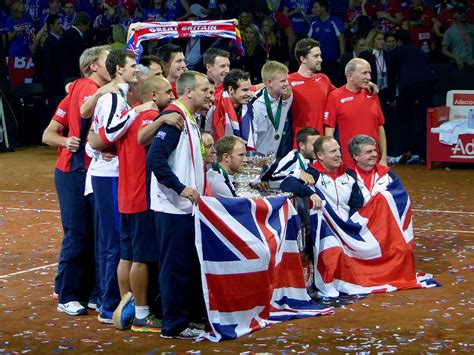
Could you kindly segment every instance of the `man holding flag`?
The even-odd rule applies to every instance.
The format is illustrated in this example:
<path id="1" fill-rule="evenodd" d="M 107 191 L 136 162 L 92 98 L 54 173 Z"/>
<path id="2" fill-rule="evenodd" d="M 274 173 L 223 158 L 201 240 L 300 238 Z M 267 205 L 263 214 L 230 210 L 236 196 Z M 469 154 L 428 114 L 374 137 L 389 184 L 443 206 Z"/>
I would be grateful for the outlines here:
<path id="1" fill-rule="evenodd" d="M 378 156 L 376 140 L 369 136 L 360 134 L 353 137 L 348 144 L 348 151 L 354 162 L 350 169 L 355 177 L 362 193 L 364 198 L 364 206 L 376 194 L 381 191 L 384 191 L 390 183 L 399 178 L 390 169 L 390 168 L 377 163 Z"/>
<path id="2" fill-rule="evenodd" d="M 308 171 L 313 176 L 315 183 L 314 188 L 320 192 L 326 201 L 340 218 L 345 221 L 363 205 L 363 198 L 360 190 L 355 180 L 346 170 L 341 160 L 341 154 L 339 145 L 334 138 L 327 136 L 322 136 L 315 141 L 314 146 L 314 151 L 318 160 Z M 288 176 L 280 185 L 283 191 L 291 192 L 300 197 L 310 196 L 312 201 L 320 206 L 323 204 L 319 202 L 312 196 L 316 195 L 313 189 L 306 185 L 300 180 L 292 176 Z"/>
<path id="3" fill-rule="evenodd" d="M 160 127 L 151 145 L 147 158 L 147 173 L 150 180 L 150 208 L 155 211 L 155 220 L 158 236 L 161 293 L 163 314 L 161 337 L 168 338 L 194 339 L 204 334 L 204 331 L 191 326 L 190 322 L 197 320 L 202 316 L 204 305 L 200 277 L 200 268 L 195 243 L 194 208 L 204 191 L 205 186 L 204 163 L 202 154 L 203 148 L 198 125 L 193 116 L 197 112 L 208 107 L 212 98 L 211 84 L 205 75 L 194 71 L 189 71 L 182 74 L 177 82 L 178 99 L 164 110 L 162 117 L 172 116 L 181 116 L 184 120 L 184 131 L 165 125 Z"/>
<path id="4" fill-rule="evenodd" d="M 250 74 L 239 69 L 232 69 L 224 79 L 224 91 L 221 98 L 215 102 L 214 110 L 209 110 L 206 130 L 212 132 L 215 140 L 217 140 L 226 135 L 233 135 L 243 138 L 247 143 L 247 149 L 254 150 L 256 146 L 253 124 L 252 120 L 249 114 L 247 104 L 253 95 Z"/>

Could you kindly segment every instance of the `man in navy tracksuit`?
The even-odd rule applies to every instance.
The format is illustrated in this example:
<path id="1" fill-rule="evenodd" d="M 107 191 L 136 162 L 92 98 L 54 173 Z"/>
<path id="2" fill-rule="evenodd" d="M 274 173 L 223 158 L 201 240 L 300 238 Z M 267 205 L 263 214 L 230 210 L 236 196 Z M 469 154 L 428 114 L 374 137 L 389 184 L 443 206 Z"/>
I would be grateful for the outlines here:
<path id="1" fill-rule="evenodd" d="M 179 99 L 175 101 L 162 112 L 162 118 L 171 115 L 184 118 L 184 129 L 181 131 L 174 127 L 164 125 L 160 127 L 151 145 L 147 158 L 147 174 L 150 180 L 150 208 L 155 211 L 155 219 L 159 242 L 160 283 L 163 313 L 161 337 L 168 338 L 195 339 L 205 332 L 192 326 L 193 316 L 197 316 L 196 305 L 203 305 L 198 256 L 195 245 L 195 234 L 193 210 L 204 190 L 204 163 L 202 154 L 203 148 L 198 125 L 193 114 L 210 106 L 212 95 L 211 84 L 206 76 L 197 72 L 189 71 L 182 74 L 177 82 L 177 91 Z"/>
<path id="2" fill-rule="evenodd" d="M 346 169 L 342 164 L 340 148 L 338 143 L 334 138 L 327 136 L 322 136 L 315 141 L 314 148 L 318 161 L 311 166 L 307 172 L 313 175 L 315 183 L 314 188 L 322 193 L 326 201 L 336 213 L 345 221 L 363 205 L 363 197 L 356 180 Z M 314 196 L 315 192 L 311 187 L 307 186 L 300 180 L 290 175 L 281 183 L 280 188 L 284 191 L 291 192 L 300 197 L 310 196 Z"/>

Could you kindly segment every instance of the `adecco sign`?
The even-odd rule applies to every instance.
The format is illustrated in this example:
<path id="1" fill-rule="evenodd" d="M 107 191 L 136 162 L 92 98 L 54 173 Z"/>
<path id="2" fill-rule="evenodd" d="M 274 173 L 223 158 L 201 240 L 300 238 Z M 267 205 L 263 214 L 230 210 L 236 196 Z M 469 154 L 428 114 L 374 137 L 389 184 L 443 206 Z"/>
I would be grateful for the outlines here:
<path id="1" fill-rule="evenodd" d="M 448 92 L 446 98 L 446 106 L 450 107 L 450 120 L 455 119 L 468 119 L 469 109 L 474 109 L 474 91 L 470 90 L 452 90 Z"/>
<path id="2" fill-rule="evenodd" d="M 458 158 L 470 160 L 468 159 L 474 159 L 474 137 L 469 143 L 468 141 L 464 141 L 460 138 L 459 137 L 457 144 L 453 147 L 451 149 L 452 153 L 451 158 Z"/>

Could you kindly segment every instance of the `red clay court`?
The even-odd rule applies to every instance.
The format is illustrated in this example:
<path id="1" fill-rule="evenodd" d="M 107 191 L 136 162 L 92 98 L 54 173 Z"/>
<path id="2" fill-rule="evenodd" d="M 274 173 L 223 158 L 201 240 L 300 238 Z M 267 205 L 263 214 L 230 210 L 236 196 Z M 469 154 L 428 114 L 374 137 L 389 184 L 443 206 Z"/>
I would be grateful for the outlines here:
<path id="1" fill-rule="evenodd" d="M 97 313 L 90 311 L 88 316 L 71 317 L 56 311 L 56 304 L 51 297 L 62 232 L 58 203 L 53 178 L 56 150 L 44 147 L 32 147 L 0 155 L 0 352 L 31 353 L 83 352 L 144 353 L 200 351 L 205 353 L 230 351 L 235 352 L 388 352 L 419 353 L 474 352 L 474 277 L 474 172 L 471 168 L 453 166 L 449 169 L 438 168 L 430 171 L 423 166 L 397 166 L 393 168 L 401 178 L 411 197 L 414 219 L 417 269 L 434 275 L 443 287 L 372 295 L 354 304 L 338 308 L 334 315 L 282 323 L 240 338 L 235 341 L 224 341 L 216 344 L 206 341 L 197 343 L 181 340 L 165 340 L 154 334 L 143 334 L 117 330 L 111 326 L 100 324 L 97 320 Z"/>

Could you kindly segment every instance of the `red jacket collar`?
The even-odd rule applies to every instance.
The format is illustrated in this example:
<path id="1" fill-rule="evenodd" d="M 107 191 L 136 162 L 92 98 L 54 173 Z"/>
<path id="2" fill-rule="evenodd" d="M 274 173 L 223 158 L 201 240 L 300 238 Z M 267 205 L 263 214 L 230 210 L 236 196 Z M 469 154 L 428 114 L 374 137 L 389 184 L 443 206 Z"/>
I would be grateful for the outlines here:
<path id="1" fill-rule="evenodd" d="M 346 169 L 342 162 L 338 169 L 334 172 L 329 172 L 320 162 L 319 160 L 311 165 L 314 169 L 321 173 L 323 173 L 329 176 L 334 180 L 345 173 L 346 171 Z"/>
<path id="2" fill-rule="evenodd" d="M 360 168 L 354 163 L 350 168 L 355 172 L 359 173 L 360 175 L 370 173 L 375 170 L 375 171 L 379 177 L 381 177 L 387 174 L 390 170 L 390 168 L 386 166 L 381 165 L 377 163 L 373 169 L 368 172 L 365 171 Z"/>

